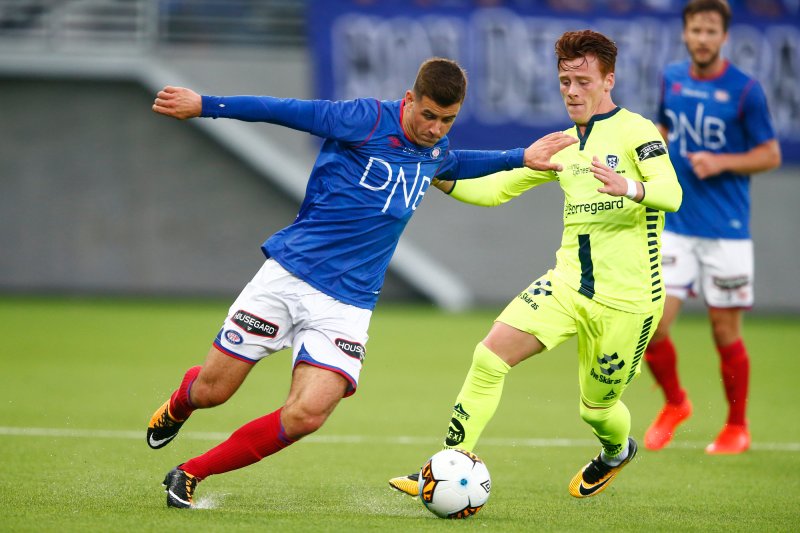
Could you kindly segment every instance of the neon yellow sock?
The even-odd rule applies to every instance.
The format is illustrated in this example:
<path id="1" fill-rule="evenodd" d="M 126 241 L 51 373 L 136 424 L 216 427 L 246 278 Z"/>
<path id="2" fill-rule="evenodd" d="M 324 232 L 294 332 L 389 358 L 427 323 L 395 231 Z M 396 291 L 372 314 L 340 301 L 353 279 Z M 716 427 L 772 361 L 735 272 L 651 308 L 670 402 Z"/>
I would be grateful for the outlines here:
<path id="1" fill-rule="evenodd" d="M 612 458 L 619 456 L 626 448 L 631 426 L 631 419 L 629 410 L 621 400 L 611 406 L 602 408 L 590 408 L 581 400 L 580 410 L 581 418 L 591 426 L 594 433 L 601 442 L 605 456 Z"/>
<path id="2" fill-rule="evenodd" d="M 485 427 L 494 414 L 501 398 L 505 376 L 511 367 L 480 342 L 475 348 L 472 364 L 456 401 L 444 446 L 446 448 L 458 448 L 472 451 Z"/>

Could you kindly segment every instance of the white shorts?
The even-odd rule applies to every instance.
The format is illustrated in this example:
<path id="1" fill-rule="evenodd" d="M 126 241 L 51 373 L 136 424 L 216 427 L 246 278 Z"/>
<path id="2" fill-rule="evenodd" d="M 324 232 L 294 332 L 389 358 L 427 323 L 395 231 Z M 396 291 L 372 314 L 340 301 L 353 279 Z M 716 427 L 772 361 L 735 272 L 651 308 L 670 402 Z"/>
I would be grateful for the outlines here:
<path id="1" fill-rule="evenodd" d="M 753 303 L 753 287 L 754 267 L 753 244 L 751 239 L 714 239 L 686 236 L 664 230 L 662 237 L 662 258 L 663 276 L 667 294 L 683 300 L 698 293 L 698 288 L 702 289 L 705 301 L 709 307 L 728 308 L 750 308 Z"/>
<path id="2" fill-rule="evenodd" d="M 253 364 L 273 353 L 288 347 L 293 347 L 293 367 L 301 362 L 338 373 L 349 382 L 346 396 L 353 394 L 356 389 L 365 354 L 371 311 L 344 303 L 321 292 L 287 271 L 273 259 L 268 259 L 231 306 L 227 317 L 213 345 L 225 354 Z"/>

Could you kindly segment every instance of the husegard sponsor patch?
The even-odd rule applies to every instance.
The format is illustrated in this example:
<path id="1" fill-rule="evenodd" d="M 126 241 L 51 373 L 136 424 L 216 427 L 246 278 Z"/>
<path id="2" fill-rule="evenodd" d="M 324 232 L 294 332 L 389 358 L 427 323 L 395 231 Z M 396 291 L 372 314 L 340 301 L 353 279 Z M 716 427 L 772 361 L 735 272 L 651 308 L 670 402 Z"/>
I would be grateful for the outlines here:
<path id="1" fill-rule="evenodd" d="M 335 341 L 336 346 L 346 354 L 349 356 L 363 361 L 366 354 L 364 346 L 362 344 L 352 341 L 346 340 L 338 337 Z"/>
<path id="2" fill-rule="evenodd" d="M 639 161 L 643 161 L 649 158 L 665 155 L 667 152 L 663 142 L 659 141 L 653 141 L 643 144 L 636 148 L 636 152 L 638 156 Z"/>
<path id="3" fill-rule="evenodd" d="M 262 337 L 273 338 L 276 336 L 279 330 L 279 326 L 243 310 L 239 310 L 231 316 L 231 321 L 248 333 Z"/>

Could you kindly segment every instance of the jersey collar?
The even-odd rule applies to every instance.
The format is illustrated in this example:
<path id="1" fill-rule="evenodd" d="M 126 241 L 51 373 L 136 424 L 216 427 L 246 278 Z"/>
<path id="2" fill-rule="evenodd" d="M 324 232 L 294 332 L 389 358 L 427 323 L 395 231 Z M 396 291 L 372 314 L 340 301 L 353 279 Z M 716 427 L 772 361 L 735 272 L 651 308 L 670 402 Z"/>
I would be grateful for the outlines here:
<path id="1" fill-rule="evenodd" d="M 405 98 L 403 98 L 400 103 L 399 118 L 400 124 L 400 128 L 406 140 L 411 143 L 414 144 L 410 138 L 405 130 L 404 125 L 403 118 L 404 116 Z"/>
<path id="2" fill-rule="evenodd" d="M 618 105 L 614 109 L 606 113 L 598 114 L 591 117 L 585 128 L 585 132 L 581 134 L 579 126 L 575 124 L 577 136 L 580 142 L 579 150 L 583 150 L 587 140 L 595 122 L 610 118 L 622 109 Z"/>
<path id="3" fill-rule="evenodd" d="M 702 81 L 712 81 L 723 77 L 726 73 L 731 63 L 726 59 L 724 59 L 723 64 L 720 70 L 716 73 L 712 74 L 708 76 L 701 76 L 695 73 L 692 62 L 690 60 L 689 64 L 689 75 L 693 80 Z"/>

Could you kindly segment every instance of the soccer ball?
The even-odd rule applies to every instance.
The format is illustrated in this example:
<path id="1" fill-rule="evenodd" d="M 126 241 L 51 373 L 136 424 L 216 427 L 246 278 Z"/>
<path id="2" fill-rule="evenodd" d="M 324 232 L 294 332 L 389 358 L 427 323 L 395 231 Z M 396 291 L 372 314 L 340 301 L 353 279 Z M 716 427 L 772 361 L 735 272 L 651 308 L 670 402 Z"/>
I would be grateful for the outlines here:
<path id="1" fill-rule="evenodd" d="M 433 455 L 422 468 L 419 475 L 419 495 L 425 507 L 440 518 L 465 518 L 475 514 L 484 506 L 490 494 L 491 482 L 488 470 L 484 463 L 473 453 L 458 449 L 445 449 Z"/>

